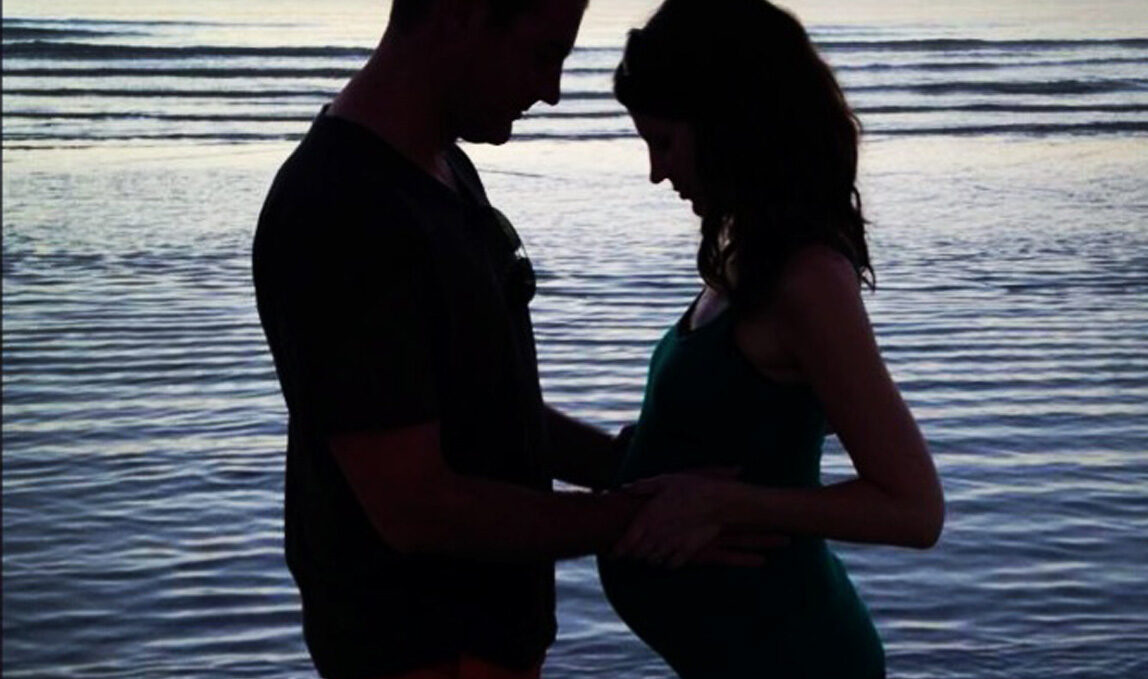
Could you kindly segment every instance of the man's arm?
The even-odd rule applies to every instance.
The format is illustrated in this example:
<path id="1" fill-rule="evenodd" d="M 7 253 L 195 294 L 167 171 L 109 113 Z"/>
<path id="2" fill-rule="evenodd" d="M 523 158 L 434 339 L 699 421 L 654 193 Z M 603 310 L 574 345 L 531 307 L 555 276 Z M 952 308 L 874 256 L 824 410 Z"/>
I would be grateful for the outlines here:
<path id="1" fill-rule="evenodd" d="M 606 489 L 614 480 L 621 461 L 622 446 L 617 445 L 616 438 L 597 428 L 574 419 L 547 405 L 546 410 L 546 423 L 553 452 L 554 474 L 556 479 L 575 485 L 596 490 Z"/>
<path id="2" fill-rule="evenodd" d="M 393 549 L 406 554 L 431 554 L 499 561 L 523 561 L 569 557 L 609 550 L 626 529 L 643 500 L 625 494 L 537 491 L 510 484 L 456 474 L 447 466 L 441 454 L 437 421 L 383 431 L 339 435 L 330 438 L 331 450 L 357 498 L 380 535 Z"/>

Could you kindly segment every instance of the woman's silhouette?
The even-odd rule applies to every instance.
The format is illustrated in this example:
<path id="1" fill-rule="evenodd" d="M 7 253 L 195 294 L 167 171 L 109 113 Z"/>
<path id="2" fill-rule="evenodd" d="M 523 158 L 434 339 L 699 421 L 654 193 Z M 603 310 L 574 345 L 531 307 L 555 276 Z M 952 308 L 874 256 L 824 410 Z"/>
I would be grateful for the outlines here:
<path id="1" fill-rule="evenodd" d="M 668 180 L 702 220 L 697 265 L 705 286 L 653 354 L 643 408 L 618 481 L 653 498 L 601 570 L 605 590 L 620 616 L 685 679 L 764 677 L 883 677 L 882 645 L 863 604 L 825 539 L 927 547 L 937 540 L 944 517 L 942 491 L 924 440 L 880 356 L 861 298 L 862 285 L 874 286 L 857 184 L 858 126 L 829 67 L 819 57 L 798 20 L 764 0 L 666 0 L 644 28 L 632 31 L 615 77 L 615 91 L 648 146 L 652 183 Z M 764 567 L 681 566 L 719 535 L 740 532 L 787 535 L 790 542 L 769 554 Z M 857 477 L 823 487 L 818 476 L 822 440 L 834 430 L 853 461 Z M 711 467 L 737 468 L 736 478 L 698 472 Z"/>

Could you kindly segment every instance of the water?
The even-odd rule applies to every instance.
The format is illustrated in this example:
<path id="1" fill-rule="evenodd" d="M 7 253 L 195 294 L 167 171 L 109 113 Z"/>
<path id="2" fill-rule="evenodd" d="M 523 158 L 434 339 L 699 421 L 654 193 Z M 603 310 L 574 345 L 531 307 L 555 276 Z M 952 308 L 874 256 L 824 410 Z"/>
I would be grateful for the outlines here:
<path id="1" fill-rule="evenodd" d="M 314 8 L 300 2 L 175 2 L 27 0 L 5 5 L 3 131 L 3 511 L 3 674 L 14 677 L 297 677 L 311 674 L 300 634 L 297 596 L 281 558 L 283 406 L 255 314 L 248 262 L 253 225 L 270 177 L 323 101 L 362 60 L 375 35 L 375 0 L 342 0 Z M 880 290 L 866 299 L 885 355 L 931 444 L 950 500 L 946 533 L 932 552 L 838 544 L 886 642 L 893 677 L 1148 677 L 1148 264 L 1148 23 L 1143 2 L 1090 2 L 1087 16 L 1063 0 L 1022 10 L 1017 3 L 861 3 L 843 17 L 840 2 L 797 2 L 867 127 L 861 170 Z M 651 7 L 645 0 L 595 2 L 567 71 L 562 104 L 533 111 L 507 147 L 471 149 L 493 199 L 521 229 L 541 279 L 534 309 L 545 393 L 551 402 L 603 427 L 616 428 L 636 415 L 651 346 L 697 290 L 691 263 L 697 227 L 670 191 L 645 183 L 644 151 L 607 89 L 623 32 Z M 600 595 L 592 562 L 583 558 L 559 566 L 560 637 L 547 662 L 547 677 L 664 677 L 669 673 L 618 621 Z M 827 478 L 849 473 L 848 458 L 831 442 L 826 457 Z"/>

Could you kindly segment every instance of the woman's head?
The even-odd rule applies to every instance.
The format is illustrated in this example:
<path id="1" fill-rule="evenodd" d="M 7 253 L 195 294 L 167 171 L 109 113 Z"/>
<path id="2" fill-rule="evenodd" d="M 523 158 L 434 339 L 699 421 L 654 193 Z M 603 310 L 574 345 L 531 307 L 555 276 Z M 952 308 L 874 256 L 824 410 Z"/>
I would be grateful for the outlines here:
<path id="1" fill-rule="evenodd" d="M 651 146 L 651 181 L 660 181 L 661 144 L 680 139 L 692 145 L 696 186 L 687 188 L 695 210 L 703 219 L 698 264 L 703 278 L 738 301 L 760 300 L 790 254 L 810 242 L 828 244 L 848 256 L 861 276 L 871 280 L 859 195 L 856 189 L 858 125 L 829 67 L 820 59 L 799 21 L 765 0 L 666 0 L 643 28 L 631 32 L 622 62 L 615 72 L 615 95 L 634 117 L 639 131 Z"/>

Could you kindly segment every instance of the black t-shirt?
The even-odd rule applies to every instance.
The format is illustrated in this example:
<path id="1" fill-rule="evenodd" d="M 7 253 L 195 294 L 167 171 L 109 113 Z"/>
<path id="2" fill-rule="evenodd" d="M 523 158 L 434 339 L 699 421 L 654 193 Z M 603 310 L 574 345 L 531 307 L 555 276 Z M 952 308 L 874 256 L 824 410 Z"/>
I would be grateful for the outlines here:
<path id="1" fill-rule="evenodd" d="M 523 667 L 539 661 L 555 633 L 553 563 L 493 564 L 448 558 L 399 556 L 371 526 L 329 451 L 328 440 L 334 434 L 388 429 L 438 419 L 444 459 L 455 472 L 547 491 L 551 486 L 533 336 L 527 306 L 533 275 L 510 228 L 487 203 L 478 175 L 462 151 L 453 147 L 448 160 L 463 190 L 456 194 L 426 174 L 369 131 L 353 123 L 322 114 L 277 175 L 261 213 L 254 246 L 254 275 L 259 311 L 289 412 L 285 521 L 287 562 L 302 594 L 305 638 L 320 673 L 334 677 L 375 676 L 402 672 L 467 653 L 510 667 Z"/>

